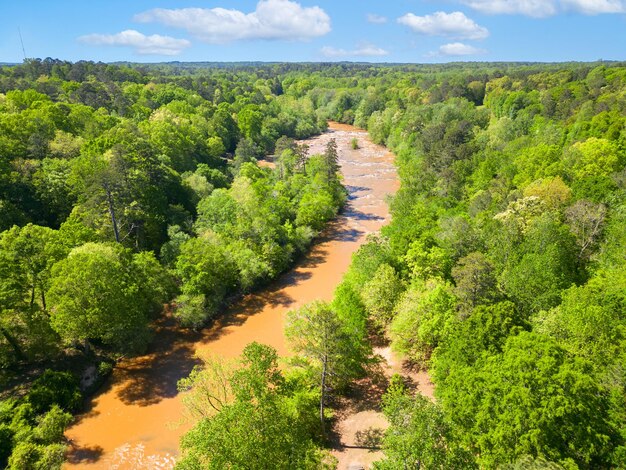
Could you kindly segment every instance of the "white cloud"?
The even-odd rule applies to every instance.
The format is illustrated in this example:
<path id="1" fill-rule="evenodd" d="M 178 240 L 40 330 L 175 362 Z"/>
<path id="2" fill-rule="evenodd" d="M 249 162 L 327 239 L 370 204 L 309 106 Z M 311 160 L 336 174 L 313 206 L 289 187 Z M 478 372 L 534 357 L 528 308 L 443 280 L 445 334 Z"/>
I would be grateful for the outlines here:
<path id="1" fill-rule="evenodd" d="M 550 16 L 556 13 L 555 0 L 462 0 L 463 3 L 480 12 L 488 14 L 520 14 L 533 17 L 543 17 Z"/>
<path id="2" fill-rule="evenodd" d="M 467 39 L 485 39 L 489 34 L 487 29 L 477 24 L 471 19 L 461 12 L 457 12 L 447 13 L 439 11 L 430 15 L 422 16 L 417 16 L 411 13 L 407 14 L 397 19 L 398 23 L 405 25 L 417 33 L 428 35 L 445 36 Z"/>
<path id="3" fill-rule="evenodd" d="M 367 15 L 367 21 L 374 24 L 382 24 L 387 23 L 388 19 L 387 17 L 376 14 L 371 14 L 371 13 Z"/>
<path id="4" fill-rule="evenodd" d="M 371 44 L 365 43 L 352 50 L 349 50 L 327 46 L 323 47 L 320 52 L 324 57 L 331 58 L 361 57 L 381 57 L 390 54 L 387 50 Z"/>
<path id="5" fill-rule="evenodd" d="M 487 51 L 477 48 L 473 46 L 458 42 L 454 42 L 456 43 L 451 43 L 440 46 L 437 53 L 434 55 L 455 56 L 461 56 L 478 55 L 483 54 Z"/>
<path id="6" fill-rule="evenodd" d="M 183 50 L 191 45 L 190 41 L 183 39 L 179 39 L 167 36 L 155 35 L 147 36 L 135 30 L 126 30 L 116 34 L 91 34 L 79 37 L 79 41 L 87 44 L 94 45 L 123 46 L 134 48 L 136 52 L 140 54 L 169 55 L 179 55 Z"/>
<path id="7" fill-rule="evenodd" d="M 304 40 L 325 35 L 331 31 L 330 18 L 321 7 L 304 8 L 299 3 L 288 0 L 259 0 L 255 12 L 247 13 L 234 9 L 214 8 L 210 9 L 200 8 L 165 9 L 157 8 L 139 14 L 134 17 L 135 21 L 144 23 L 157 22 L 171 27 L 182 28 L 203 41 L 214 44 L 226 43 L 240 40 L 263 39 Z"/>
<path id="8" fill-rule="evenodd" d="M 538 18 L 542 18 L 555 15 L 561 12 L 570 11 L 581 13 L 587 15 L 592 15 L 610 13 L 622 13 L 626 12 L 626 0 L 461 0 L 461 2 L 480 12 L 488 14 L 518 14 Z"/>
<path id="9" fill-rule="evenodd" d="M 620 0 L 561 0 L 561 4 L 564 9 L 576 11 L 588 15 L 619 13 L 626 13 L 626 1 Z"/>

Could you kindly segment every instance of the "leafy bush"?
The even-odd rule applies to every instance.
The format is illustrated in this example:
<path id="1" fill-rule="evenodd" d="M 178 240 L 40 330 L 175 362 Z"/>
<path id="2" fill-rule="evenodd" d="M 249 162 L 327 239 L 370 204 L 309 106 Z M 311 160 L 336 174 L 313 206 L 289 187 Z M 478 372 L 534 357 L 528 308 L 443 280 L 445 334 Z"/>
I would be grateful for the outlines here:
<path id="1" fill-rule="evenodd" d="M 43 413 L 49 410 L 55 405 L 69 411 L 77 409 L 81 403 L 82 397 L 77 380 L 70 372 L 59 372 L 50 370 L 46 370 L 34 383 L 27 397 L 27 401 L 31 404 L 36 413 Z"/>

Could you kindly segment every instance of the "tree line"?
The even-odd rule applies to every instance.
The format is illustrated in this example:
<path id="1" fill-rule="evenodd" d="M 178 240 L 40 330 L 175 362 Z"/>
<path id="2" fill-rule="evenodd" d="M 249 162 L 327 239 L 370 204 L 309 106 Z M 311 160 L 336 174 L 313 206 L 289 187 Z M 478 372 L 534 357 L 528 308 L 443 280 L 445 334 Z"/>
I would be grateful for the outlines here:
<path id="1" fill-rule="evenodd" d="M 391 425 L 383 439 L 384 458 L 376 468 L 547 468 L 564 469 L 621 468 L 626 464 L 624 446 L 626 437 L 624 363 L 626 295 L 625 261 L 626 71 L 622 63 L 602 64 L 488 64 L 400 67 L 337 66 L 286 73 L 282 83 L 284 95 L 310 100 L 319 116 L 368 128 L 373 139 L 395 151 L 402 187 L 391 201 L 392 222 L 355 253 L 352 265 L 330 304 L 316 303 L 289 314 L 285 331 L 296 355 L 279 374 L 289 393 L 272 388 L 291 415 L 291 437 L 302 436 L 301 446 L 313 440 L 319 451 L 324 448 L 332 395 L 348 390 L 353 379 L 363 376 L 371 359 L 370 335 L 385 337 L 415 367 L 428 369 L 436 386 L 434 402 L 412 392 L 399 376 L 392 379 L 381 405 Z M 211 445 L 218 437 L 207 438 L 200 430 L 208 426 L 220 436 L 228 433 L 220 410 L 214 410 L 183 441 L 181 468 L 218 468 L 222 465 L 245 466 L 248 447 L 225 465 Z M 306 460 L 310 447 L 287 446 L 279 468 L 312 468 L 332 464 L 322 453 L 314 463 Z M 273 429 L 271 441 L 265 441 L 263 422 L 253 423 L 245 445 L 258 444 L 257 452 L 286 438 L 287 430 Z M 307 395 L 298 401 L 307 411 L 290 406 L 299 394 Z M 240 399 L 235 393 L 228 406 L 236 407 Z M 247 404 L 259 404 L 246 394 Z"/>
<path id="2" fill-rule="evenodd" d="M 6 383 L 20 368 L 79 350 L 87 354 L 138 352 L 150 341 L 150 322 L 161 314 L 163 303 L 174 299 L 180 324 L 198 327 L 214 315 L 233 293 L 254 289 L 285 269 L 340 207 L 343 198 L 332 145 L 317 157 L 293 140 L 323 131 L 328 118 L 366 128 L 374 140 L 395 151 L 402 187 L 391 201 L 392 222 L 358 251 L 332 302 L 306 306 L 288 316 L 287 335 L 296 354 L 289 367 L 279 367 L 275 351 L 258 344 L 249 346 L 238 363 L 218 367 L 211 361 L 180 386 L 189 391 L 199 424 L 184 438 L 180 468 L 265 467 L 270 457 L 278 468 L 316 468 L 334 465 L 325 449 L 335 396 L 349 390 L 351 381 L 366 374 L 372 359 L 370 336 L 382 336 L 414 366 L 429 369 L 436 386 L 436 403 L 415 395 L 395 377 L 381 403 L 391 425 L 384 439 L 385 458 L 379 468 L 618 468 L 623 466 L 626 431 L 623 338 L 626 295 L 624 211 L 626 148 L 626 70 L 621 63 L 571 64 L 468 64 L 376 66 L 369 64 L 276 64 L 211 68 L 202 66 L 71 63 L 45 60 L 0 69 L 0 297 L 0 371 Z M 63 428 L 75 385 L 70 377 L 44 379 L 38 388 L 54 398 L 35 408 L 29 394 L 2 403 L 0 432 L 9 438 L 1 456 L 15 468 L 58 465 L 60 434 L 39 430 L 45 419 Z M 267 153 L 277 153 L 275 169 L 259 168 L 254 161 Z"/>
<path id="3" fill-rule="evenodd" d="M 157 70 L 145 71 L 124 66 L 44 60 L 0 69 L 0 384 L 7 400 L 2 402 L 0 468 L 57 468 L 63 460 L 63 428 L 68 424 L 67 413 L 79 409 L 81 399 L 65 402 L 59 396 L 80 391 L 76 361 L 95 365 L 100 376 L 111 370 L 111 361 L 120 355 L 141 353 L 152 340 L 152 323 L 163 314 L 167 303 L 182 327 L 202 328 L 235 296 L 267 283 L 291 265 L 342 206 L 346 196 L 337 173 L 336 148 L 314 156 L 297 140 L 325 130 L 327 122 L 317 115 L 308 101 L 286 97 L 272 78 L 260 79 L 250 69 L 240 74 L 207 69 L 190 81 L 179 81 Z M 52 398 L 46 407 L 29 407 L 30 395 L 40 377 L 68 374 L 65 380 L 46 380 L 40 385 Z M 34 438 L 41 420 L 51 419 L 58 427 L 48 440 Z M 275 153 L 275 169 L 257 166 L 257 160 Z"/>

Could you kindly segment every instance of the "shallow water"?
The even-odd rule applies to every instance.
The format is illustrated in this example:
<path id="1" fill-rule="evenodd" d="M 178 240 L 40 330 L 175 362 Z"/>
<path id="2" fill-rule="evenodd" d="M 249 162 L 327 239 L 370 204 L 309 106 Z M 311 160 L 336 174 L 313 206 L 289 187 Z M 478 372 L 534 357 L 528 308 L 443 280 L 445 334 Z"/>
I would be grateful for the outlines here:
<path id="1" fill-rule="evenodd" d="M 262 291 L 246 296 L 225 314 L 212 328 L 197 333 L 178 330 L 170 319 L 163 320 L 148 355 L 123 361 L 117 367 L 107 387 L 91 401 L 89 408 L 65 434 L 72 444 L 66 469 L 168 469 L 173 467 L 180 437 L 193 425 L 188 422 L 180 422 L 185 411 L 175 385 L 179 379 L 186 376 L 197 363 L 196 353 L 209 353 L 229 358 L 239 355 L 248 343 L 255 341 L 271 345 L 282 355 L 287 354 L 283 330 L 284 315 L 287 311 L 317 299 L 329 300 L 350 263 L 352 254 L 365 240 L 367 235 L 377 231 L 390 217 L 385 200 L 387 195 L 395 192 L 399 185 L 392 154 L 369 140 L 366 132 L 347 125 L 331 123 L 329 131 L 323 135 L 307 140 L 311 154 L 322 153 L 331 137 L 337 140 L 343 182 L 349 192 L 349 200 L 344 212 L 334 221 L 297 266 Z M 358 139 L 360 148 L 354 151 L 350 145 L 353 138 Z"/>

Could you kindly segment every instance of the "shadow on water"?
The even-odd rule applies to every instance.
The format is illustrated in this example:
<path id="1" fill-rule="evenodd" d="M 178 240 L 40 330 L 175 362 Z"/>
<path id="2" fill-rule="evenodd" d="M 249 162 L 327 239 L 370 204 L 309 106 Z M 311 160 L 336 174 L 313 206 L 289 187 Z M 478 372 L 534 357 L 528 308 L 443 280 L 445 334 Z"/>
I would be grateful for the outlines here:
<path id="1" fill-rule="evenodd" d="M 358 230 L 342 228 L 340 224 L 334 222 L 332 227 L 319 237 L 309 254 L 296 264 L 294 268 L 260 291 L 244 296 L 215 321 L 211 326 L 200 332 L 179 329 L 174 318 L 168 316 L 157 323 L 157 340 L 153 343 L 145 356 L 121 362 L 107 387 L 117 386 L 116 393 L 121 401 L 128 405 L 147 406 L 156 404 L 165 399 L 178 395 L 177 384 L 180 379 L 188 376 L 194 367 L 200 364 L 200 360 L 195 357 L 196 344 L 205 344 L 215 341 L 232 332 L 234 328 L 242 325 L 251 317 L 262 312 L 269 307 L 288 307 L 296 301 L 284 292 L 285 286 L 294 286 L 310 278 L 314 268 L 325 262 L 329 253 L 324 247 L 325 242 L 337 240 L 346 241 L 356 241 L 362 233 Z M 89 410 L 82 418 L 91 416 Z"/>
<path id="2" fill-rule="evenodd" d="M 361 221 L 384 221 L 385 218 L 376 214 L 366 213 L 362 211 L 354 209 L 349 209 L 344 213 L 347 218 L 354 220 Z"/>
<path id="3" fill-rule="evenodd" d="M 147 406 L 159 403 L 162 399 L 172 398 L 178 394 L 177 384 L 180 379 L 189 376 L 194 367 L 202 362 L 195 357 L 196 345 L 200 343 L 206 344 L 227 335 L 232 331 L 230 327 L 242 326 L 251 316 L 261 312 L 269 306 L 289 306 L 295 301 L 281 290 L 279 285 L 257 294 L 245 296 L 224 314 L 217 319 L 211 326 L 200 332 L 179 329 L 174 319 L 170 318 L 157 331 L 158 342 L 148 355 L 128 361 L 120 363 L 116 369 L 114 380 L 118 387 L 117 394 L 122 402 L 129 405 Z"/>
<path id="4" fill-rule="evenodd" d="M 148 355 L 120 363 L 116 369 L 113 379 L 118 386 L 117 394 L 123 403 L 141 406 L 146 406 L 158 403 L 163 399 L 174 397 L 177 393 L 177 382 L 182 378 L 188 376 L 191 371 L 199 362 L 194 356 L 195 351 L 193 344 L 200 340 L 202 336 L 200 332 L 179 329 L 174 319 L 169 317 L 162 321 L 157 330 L 158 341 L 154 343 Z"/>
<path id="5" fill-rule="evenodd" d="M 69 449 L 66 455 L 66 460 L 71 464 L 83 464 L 94 463 L 100 460 L 104 451 L 102 447 L 98 446 L 80 446 L 70 443 Z"/>
<path id="6" fill-rule="evenodd" d="M 101 414 L 99 411 L 94 410 L 90 404 L 90 409 L 84 412 L 79 415 L 74 415 L 73 425 L 79 424 L 83 421 L 88 419 L 93 418 Z M 102 389 L 101 393 L 106 393 L 110 389 L 111 385 L 110 384 Z"/>
<path id="7" fill-rule="evenodd" d="M 280 291 L 280 286 L 272 286 L 271 288 L 267 288 L 261 293 L 247 295 L 221 317 L 214 322 L 213 326 L 203 332 L 202 341 L 204 344 L 212 342 L 232 332 L 232 327 L 237 327 L 242 325 L 251 317 L 260 313 L 268 307 L 288 306 L 294 303 L 293 298 Z"/>
<path id="8" fill-rule="evenodd" d="M 343 185 L 350 194 L 358 192 L 367 192 L 371 191 L 372 188 L 364 186 L 350 185 Z"/>

